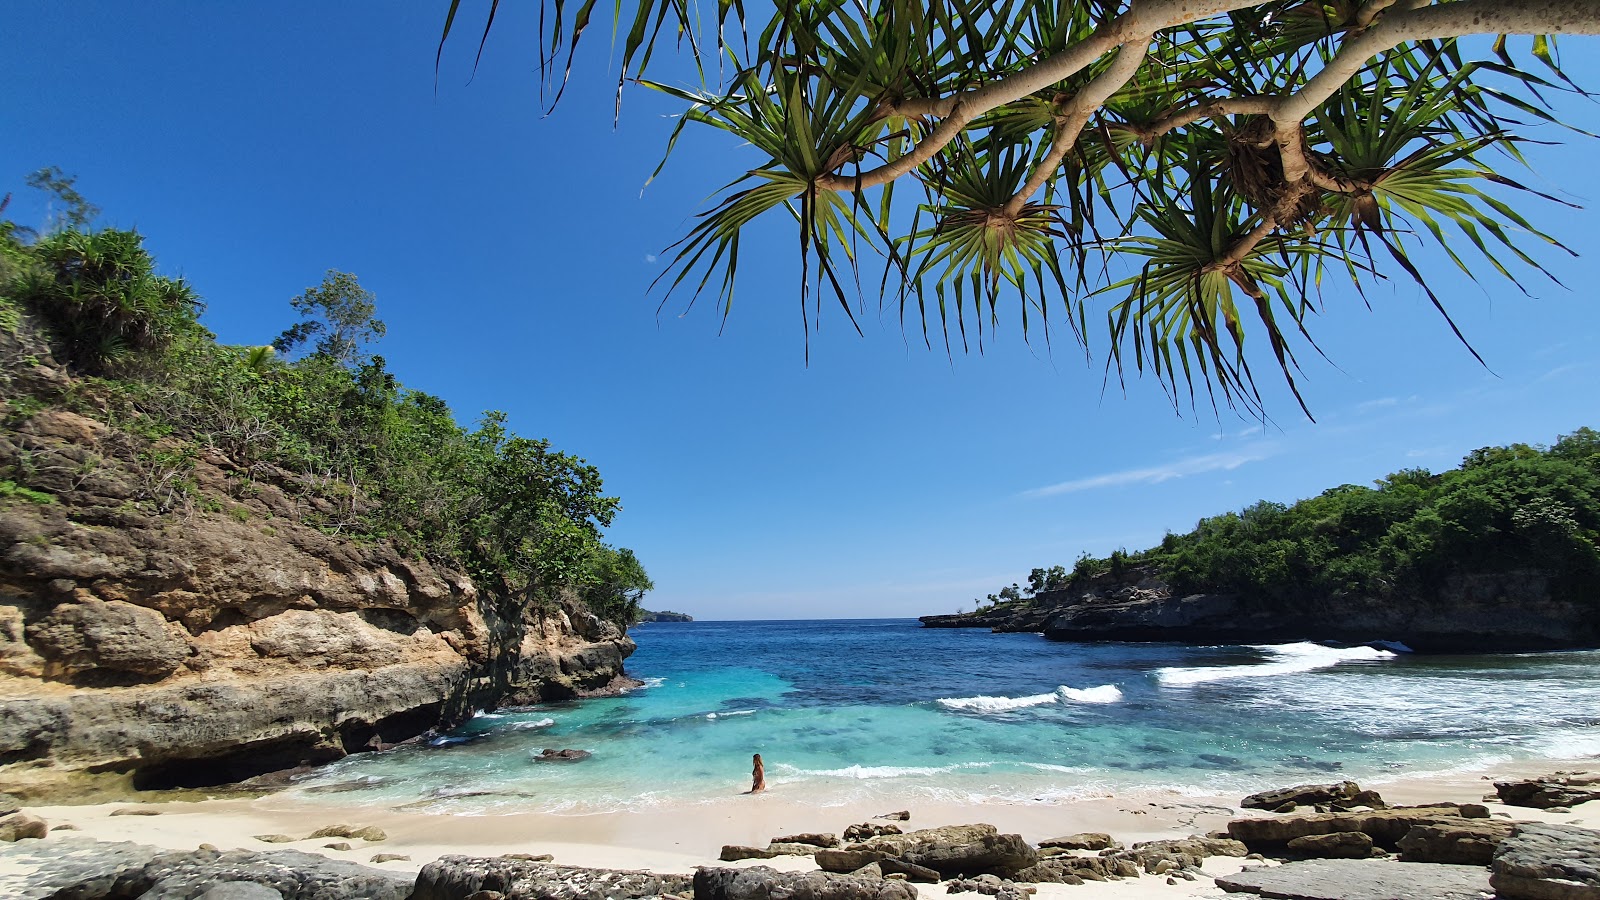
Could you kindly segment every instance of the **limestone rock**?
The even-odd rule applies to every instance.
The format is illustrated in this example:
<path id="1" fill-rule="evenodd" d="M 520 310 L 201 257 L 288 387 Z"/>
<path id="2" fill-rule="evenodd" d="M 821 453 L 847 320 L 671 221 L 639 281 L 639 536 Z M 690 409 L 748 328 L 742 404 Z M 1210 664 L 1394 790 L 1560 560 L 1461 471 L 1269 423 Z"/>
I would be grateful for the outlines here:
<path id="1" fill-rule="evenodd" d="M 1503 842 L 1493 858 L 1491 882 L 1499 896 L 1513 900 L 1600 900 L 1600 832 L 1572 826 L 1523 823 Z"/>
<path id="2" fill-rule="evenodd" d="M 244 900 L 267 896 L 242 884 L 252 884 L 272 892 L 273 897 L 294 900 L 403 900 L 409 895 L 411 879 L 350 863 L 294 851 L 253 852 L 204 850 L 172 852 L 133 843 L 107 843 L 72 837 L 0 846 L 0 895 L 18 900 L 107 900 L 138 897 L 142 900 L 184 900 L 205 896 Z"/>
<path id="3" fill-rule="evenodd" d="M 727 862 L 738 861 L 746 859 L 768 859 L 780 855 L 768 849 L 735 845 L 724 845 L 719 855 L 719 860 Z"/>
<path id="4" fill-rule="evenodd" d="M 290 843 L 298 840 L 292 836 L 281 834 L 264 834 L 254 836 L 255 839 L 266 843 Z"/>
<path id="5" fill-rule="evenodd" d="M 893 856 L 879 861 L 876 864 L 885 877 L 901 876 L 912 882 L 931 883 L 939 883 L 940 875 L 936 870 L 904 861 Z"/>
<path id="6" fill-rule="evenodd" d="M 1460 820 L 1458 805 L 1441 804 L 1436 806 L 1391 808 L 1382 810 L 1360 811 L 1278 817 L 1244 818 L 1228 822 L 1228 833 L 1254 850 L 1277 848 L 1296 838 L 1312 835 L 1354 831 L 1367 833 L 1377 845 L 1392 849 L 1414 825 L 1434 824 L 1442 820 Z"/>
<path id="7" fill-rule="evenodd" d="M 1072 835 L 1044 840 L 1039 843 L 1039 848 L 1059 848 L 1071 850 L 1079 850 L 1098 851 L 1121 846 L 1110 835 L 1103 833 L 1078 833 Z"/>
<path id="8" fill-rule="evenodd" d="M 1330 784 L 1308 784 L 1260 792 L 1246 797 L 1240 801 L 1240 807 L 1268 810 L 1277 810 L 1286 804 L 1305 805 L 1325 804 L 1337 800 L 1350 800 L 1362 791 L 1359 785 L 1351 780 Z"/>
<path id="9" fill-rule="evenodd" d="M 338 838 L 357 839 L 372 842 L 384 841 L 388 838 L 383 829 L 377 826 L 368 826 L 358 827 L 342 824 L 323 827 L 315 831 L 305 839 L 309 840 L 327 838 Z"/>
<path id="10" fill-rule="evenodd" d="M 482 891 L 499 893 L 505 900 L 591 900 L 596 897 L 622 900 L 688 892 L 692 885 L 691 877 L 684 875 L 662 875 L 639 871 L 595 869 L 556 865 L 507 857 L 479 858 L 460 856 L 445 856 L 423 866 L 417 877 L 410 900 L 462 900 Z"/>
<path id="11" fill-rule="evenodd" d="M 547 748 L 532 758 L 536 762 L 550 762 L 565 763 L 582 761 L 591 758 L 592 752 L 578 749 L 564 749 L 558 750 Z"/>
<path id="12" fill-rule="evenodd" d="M 1085 881 L 1103 881 L 1140 877 L 1140 867 L 1135 860 L 1112 855 L 1090 857 L 1060 856 L 1043 859 L 1031 867 L 1017 871 L 1010 876 L 1015 882 L 1079 884 Z"/>
<path id="13" fill-rule="evenodd" d="M 948 894 L 974 892 L 994 897 L 998 900 L 1024 900 L 1037 892 L 1037 888 L 1002 879 L 992 875 L 982 875 L 969 879 L 953 879 L 945 884 Z"/>
<path id="14" fill-rule="evenodd" d="M 277 891 L 264 885 L 247 881 L 228 881 L 214 885 L 198 896 L 195 900 L 283 900 L 283 896 Z"/>
<path id="15" fill-rule="evenodd" d="M 855 872 L 863 867 L 890 857 L 888 852 L 850 847 L 842 848 L 819 848 L 815 854 L 815 861 L 823 871 L 842 874 Z"/>
<path id="16" fill-rule="evenodd" d="M 810 843 L 778 842 L 774 841 L 766 848 L 770 856 L 809 856 L 814 854 L 820 849 L 826 849 Z"/>
<path id="17" fill-rule="evenodd" d="M 1032 866 L 1037 860 L 1037 852 L 1017 834 L 998 834 L 993 825 L 980 824 L 927 829 L 901 834 L 883 834 L 847 848 L 878 852 L 935 870 L 946 876 L 986 873 L 1007 873 Z"/>
<path id="18" fill-rule="evenodd" d="M 6 816 L 18 812 L 21 808 L 21 801 L 16 797 L 10 794 L 0 793 L 0 816 Z"/>
<path id="19" fill-rule="evenodd" d="M 1330 834 L 1310 835 L 1293 839 L 1287 843 L 1287 851 L 1297 856 L 1316 858 L 1362 859 L 1370 857 L 1374 847 L 1372 837 L 1362 832 L 1339 832 Z M 1441 862 L 1454 860 L 1442 860 L 1427 859 L 1418 861 Z M 1402 839 L 1402 847 L 1406 839 Z"/>
<path id="20" fill-rule="evenodd" d="M 1426 862 L 1488 866 L 1498 847 L 1513 831 L 1514 823 L 1499 820 L 1462 818 L 1454 820 L 1442 820 L 1434 824 L 1413 826 L 1398 842 L 1402 861 Z"/>
<path id="21" fill-rule="evenodd" d="M 326 534 L 304 519 L 310 499 L 297 475 L 262 462 L 245 469 L 216 449 L 202 451 L 189 474 L 201 501 L 179 521 L 135 504 L 144 474 L 118 441 L 141 442 L 85 415 L 50 409 L 0 429 L 0 468 L 13 467 L 24 455 L 55 461 L 29 483 L 56 496 L 53 504 L 11 504 L 0 520 L 0 791 L 45 797 L 51 791 L 210 786 L 383 747 L 453 723 L 477 708 L 572 698 L 613 684 L 635 644 L 616 627 L 593 616 L 573 594 L 560 595 L 553 616 L 501 602 L 463 574 L 405 554 L 393 543 Z M 70 378 L 40 396 L 52 404 Z M 0 333 L 0 342 L 15 350 L 17 335 Z M 0 378 L 20 390 L 13 372 Z"/>
<path id="22" fill-rule="evenodd" d="M 393 861 L 410 861 L 410 856 L 391 853 L 378 853 L 371 857 L 370 862 L 377 864 Z"/>
<path id="23" fill-rule="evenodd" d="M 1254 894 L 1279 900 L 1446 900 L 1481 900 L 1491 893 L 1487 871 L 1480 867 L 1398 862 L 1390 860 L 1314 860 L 1273 867 L 1249 869 L 1236 874 L 1218 877 L 1215 884 L 1229 892 Z"/>
<path id="24" fill-rule="evenodd" d="M 694 900 L 916 900 L 917 889 L 906 881 L 821 872 L 783 873 L 764 866 L 743 869 L 699 868 L 693 878 Z M 434 900 L 430 897 L 417 896 L 413 900 Z"/>
<path id="25" fill-rule="evenodd" d="M 348 851 L 352 849 L 352 845 L 344 841 L 332 842 L 323 845 L 324 849 L 329 849 L 337 851 Z"/>
<path id="26" fill-rule="evenodd" d="M 50 831 L 48 824 L 44 820 L 26 813 L 18 812 L 0 818 L 0 841 L 11 842 L 26 839 L 43 839 Z"/>
<path id="27" fill-rule="evenodd" d="M 119 601 L 90 600 L 60 605 L 47 616 L 27 627 L 27 641 L 49 661 L 51 672 L 72 675 L 97 670 L 149 680 L 158 680 L 174 673 L 190 656 L 191 646 L 159 611 Z"/>
<path id="28" fill-rule="evenodd" d="M 1169 839 L 1135 843 L 1131 849 L 1114 854 L 1117 858 L 1132 860 L 1149 873 L 1160 874 L 1173 868 L 1199 867 L 1206 857 L 1215 856 L 1244 857 L 1249 851 L 1245 844 L 1237 840 L 1225 838 L 1212 838 L 1195 835 L 1184 839 Z M 1169 864 L 1166 869 L 1161 868 L 1164 862 Z"/>
<path id="29" fill-rule="evenodd" d="M 775 837 L 771 839 L 771 843 L 778 844 L 807 844 L 819 847 L 836 847 L 840 844 L 838 837 L 830 833 L 802 833 L 793 835 Z"/>
<path id="30" fill-rule="evenodd" d="M 874 816 L 874 818 L 878 819 L 900 821 L 909 821 L 911 815 L 908 810 L 902 810 Z"/>
<path id="31" fill-rule="evenodd" d="M 124 807 L 113 810 L 108 814 L 111 816 L 156 816 L 161 814 L 160 810 L 155 809 L 148 807 Z"/>
<path id="32" fill-rule="evenodd" d="M 843 834 L 844 840 L 848 842 L 862 841 L 881 835 L 892 835 L 901 834 L 902 830 L 898 826 L 868 822 L 849 826 L 845 830 Z"/>
<path id="33" fill-rule="evenodd" d="M 1508 805 L 1542 809 L 1566 808 L 1600 798 L 1600 789 L 1590 789 L 1590 785 L 1600 786 L 1600 778 L 1580 778 L 1551 776 L 1546 778 L 1512 782 L 1495 782 L 1496 792 L 1501 801 Z"/>

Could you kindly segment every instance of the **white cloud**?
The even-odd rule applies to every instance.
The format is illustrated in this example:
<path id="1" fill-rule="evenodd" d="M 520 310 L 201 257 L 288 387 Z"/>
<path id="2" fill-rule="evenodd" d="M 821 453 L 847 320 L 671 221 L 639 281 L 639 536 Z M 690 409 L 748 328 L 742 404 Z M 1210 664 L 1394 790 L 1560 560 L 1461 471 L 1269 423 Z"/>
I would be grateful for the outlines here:
<path id="1" fill-rule="evenodd" d="M 1396 406 L 1400 402 L 1398 398 L 1394 397 L 1386 397 L 1360 403 L 1356 407 L 1356 412 L 1368 412 L 1379 409 Z"/>
<path id="2" fill-rule="evenodd" d="M 1021 496 L 1035 498 L 1109 487 L 1118 487 L 1136 484 L 1155 484 L 1178 478 L 1215 471 L 1230 471 L 1248 463 L 1265 459 L 1275 454 L 1278 449 L 1272 445 L 1262 445 L 1253 449 L 1196 456 L 1157 466 L 1124 470 L 1062 482 L 1023 492 Z"/>
<path id="3" fill-rule="evenodd" d="M 647 263 L 655 263 L 658 257 L 654 254 L 646 254 L 644 257 L 644 261 Z"/>

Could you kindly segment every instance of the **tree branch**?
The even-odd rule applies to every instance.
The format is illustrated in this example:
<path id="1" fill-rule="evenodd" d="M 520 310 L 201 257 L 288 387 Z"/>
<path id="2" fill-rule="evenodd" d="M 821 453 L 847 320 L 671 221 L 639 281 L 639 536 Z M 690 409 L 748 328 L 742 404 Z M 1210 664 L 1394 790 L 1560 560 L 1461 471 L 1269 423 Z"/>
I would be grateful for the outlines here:
<path id="1" fill-rule="evenodd" d="M 1078 139 L 1093 112 L 1134 77 L 1148 54 L 1149 46 L 1146 41 L 1121 44 L 1110 67 L 1073 96 L 1058 114 L 1052 145 L 1046 156 L 1032 172 L 1028 180 L 1006 205 L 1004 212 L 1007 217 L 1015 217 L 1029 198 L 1053 177 Z"/>
<path id="2" fill-rule="evenodd" d="M 1035 64 L 991 83 L 940 100 L 900 101 L 896 110 L 913 110 L 920 115 L 942 115 L 944 119 L 935 130 L 904 155 L 874 169 L 852 176 L 826 174 L 816 179 L 816 187 L 821 190 L 858 191 L 888 183 L 922 165 L 955 139 L 973 119 L 999 106 L 1013 102 L 1063 80 L 1091 65 L 1095 60 L 1119 46 L 1134 41 L 1148 41 L 1155 32 L 1227 12 L 1260 5 L 1266 0 L 1136 0 L 1131 10 L 1105 23 L 1086 39 Z"/>
<path id="3" fill-rule="evenodd" d="M 1117 126 L 1138 136 L 1147 143 L 1153 142 L 1156 138 L 1204 119 L 1232 115 L 1268 115 L 1279 101 L 1278 97 L 1260 96 L 1243 96 L 1211 100 L 1146 124 L 1124 123 Z"/>

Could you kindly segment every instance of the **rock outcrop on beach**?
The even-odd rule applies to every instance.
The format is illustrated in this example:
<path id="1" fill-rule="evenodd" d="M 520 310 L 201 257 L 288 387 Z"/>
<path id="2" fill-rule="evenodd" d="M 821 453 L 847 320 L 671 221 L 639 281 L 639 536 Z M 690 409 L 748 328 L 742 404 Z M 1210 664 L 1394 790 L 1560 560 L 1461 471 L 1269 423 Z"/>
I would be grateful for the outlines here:
<path id="1" fill-rule="evenodd" d="M 1495 782 L 1497 797 L 1506 805 L 1543 809 L 1562 809 L 1600 799 L 1600 776 L 1577 774 L 1555 774 L 1541 778 L 1516 781 Z"/>
<path id="2" fill-rule="evenodd" d="M 1578 827 L 1526 823 L 1518 826 L 1514 835 L 1505 840 L 1493 858 L 1491 883 L 1498 896 L 1510 900 L 1597 900 L 1600 896 L 1600 832 Z"/>
<path id="3" fill-rule="evenodd" d="M 1277 867 L 1248 869 L 1239 873 L 1216 878 L 1216 885 L 1229 892 L 1254 894 L 1281 900 L 1410 900 L 1426 897 L 1430 900 L 1478 900 L 1491 895 L 1488 872 L 1482 866 L 1450 866 L 1400 862 L 1388 860 L 1341 860 L 1297 862 Z"/>
<path id="4" fill-rule="evenodd" d="M 1437 595 L 1381 598 L 1350 595 L 1306 599 L 1291 606 L 1227 593 L 1178 593 L 1150 566 L 1131 566 L 1120 575 L 1102 574 L 1061 590 L 1041 592 L 1030 601 L 967 614 L 923 616 L 925 627 L 979 627 L 1001 632 L 1037 632 L 1054 641 L 1170 641 L 1194 644 L 1260 644 L 1306 640 L 1362 643 L 1393 640 L 1420 652 L 1512 652 L 1600 646 L 1600 619 L 1591 603 L 1554 596 L 1549 575 L 1526 570 L 1451 578 Z"/>
<path id="5" fill-rule="evenodd" d="M 413 878 L 293 850 L 263 852 L 210 850 L 170 851 L 136 843 L 54 839 L 9 847 L 0 857 L 7 864 L 0 874 L 0 895 L 19 900 L 126 900 L 130 898 L 269 897 L 302 900 L 404 900 L 412 896 Z"/>
<path id="6" fill-rule="evenodd" d="M 688 875 L 659 874 L 643 871 L 601 869 L 558 865 L 509 856 L 482 858 L 462 856 L 445 856 L 424 866 L 416 879 L 410 900 L 463 900 L 476 896 L 490 896 L 510 900 L 588 900 L 595 898 L 622 900 L 686 893 L 694 887 Z"/>
<path id="7" fill-rule="evenodd" d="M 119 447 L 131 439 L 108 419 L 45 407 L 0 428 L 0 472 L 25 467 L 48 503 L 0 496 L 0 790 L 26 795 L 109 786 L 160 787 L 216 784 L 392 745 L 469 716 L 475 708 L 575 697 L 619 683 L 634 642 L 569 596 L 540 610 L 513 603 L 458 572 L 403 553 L 387 540 L 359 540 L 301 521 L 315 498 L 296 490 L 295 475 L 259 461 L 245 468 L 215 449 L 183 460 L 186 496 L 160 514 L 134 499 L 148 496 L 160 467 L 134 464 Z M 12 396 L 56 396 L 76 388 L 42 346 L 22 347 L 45 361 L 7 373 Z"/>

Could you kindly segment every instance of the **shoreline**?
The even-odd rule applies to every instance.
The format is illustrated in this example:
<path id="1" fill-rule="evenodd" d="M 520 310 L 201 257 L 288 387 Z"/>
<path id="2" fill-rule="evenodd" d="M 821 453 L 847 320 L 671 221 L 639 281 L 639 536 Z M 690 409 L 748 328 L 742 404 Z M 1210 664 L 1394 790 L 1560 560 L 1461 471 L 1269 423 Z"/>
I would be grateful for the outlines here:
<path id="1" fill-rule="evenodd" d="M 879 800 L 821 807 L 776 790 L 759 795 L 730 794 L 728 800 L 627 812 L 571 814 L 525 813 L 462 815 L 319 803 L 302 795 L 275 793 L 261 796 L 25 807 L 54 826 L 69 822 L 76 830 L 52 832 L 46 840 L 132 841 L 175 850 L 192 850 L 204 842 L 222 849 L 272 850 L 293 849 L 408 874 L 443 855 L 496 856 L 512 853 L 553 854 L 556 864 L 691 874 L 696 866 L 767 866 L 802 871 L 816 867 L 808 856 L 724 863 L 717 860 L 724 844 L 764 846 L 773 836 L 806 831 L 841 832 L 846 826 L 890 812 Z M 1056 803 L 913 803 L 905 830 L 983 822 L 1033 842 L 1076 832 L 1106 832 L 1125 844 L 1213 832 L 1240 815 L 1239 796 L 1204 796 L 1150 790 Z M 1524 760 L 1479 770 L 1371 782 L 1392 806 L 1441 801 L 1482 802 L 1495 780 L 1540 776 L 1563 770 L 1600 769 L 1600 757 Z M 1084 896 L 1156 897 L 1221 895 L 1209 881 L 1166 883 L 1162 878 L 1150 877 L 1078 886 L 1040 885 L 1040 896 Z M 1492 812 L 1523 819 L 1600 827 L 1600 801 L 1591 813 L 1580 806 L 1567 814 L 1489 803 Z M 383 841 L 303 837 L 318 829 L 337 824 L 380 827 L 388 836 Z M 1246 861 L 1213 856 L 1204 871 L 1213 876 L 1237 871 Z M 267 844 L 254 836 L 283 833 L 298 840 Z M 371 864 L 377 853 L 405 855 L 411 859 Z M 919 891 L 942 896 L 939 885 L 918 885 Z M 352 845 L 347 852 L 323 847 L 342 840 Z"/>

